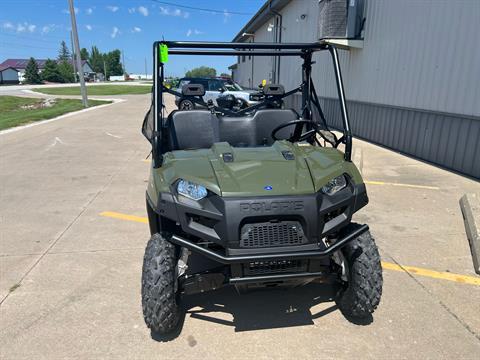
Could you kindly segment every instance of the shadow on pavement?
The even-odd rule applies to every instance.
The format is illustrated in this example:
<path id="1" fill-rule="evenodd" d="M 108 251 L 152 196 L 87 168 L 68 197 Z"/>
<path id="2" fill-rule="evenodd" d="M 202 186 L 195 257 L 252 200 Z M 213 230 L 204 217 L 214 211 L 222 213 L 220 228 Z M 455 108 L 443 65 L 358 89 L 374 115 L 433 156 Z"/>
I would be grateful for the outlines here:
<path id="1" fill-rule="evenodd" d="M 293 288 L 261 289 L 239 295 L 233 286 L 225 287 L 221 289 L 203 294 L 185 297 L 183 303 L 186 311 L 185 315 L 195 319 L 211 322 L 227 326 L 234 327 L 236 332 L 308 325 L 313 325 L 313 320 L 324 316 L 336 310 L 337 306 L 333 305 L 319 312 L 312 314 L 310 309 L 314 306 L 324 302 L 331 302 L 334 297 L 334 288 L 319 284 L 309 284 L 309 285 Z M 178 329 L 170 334 L 161 336 L 152 332 L 152 339 L 159 341 L 170 341 L 174 339 L 180 334 L 184 319 L 183 319 Z M 225 314 L 233 316 L 233 320 L 225 320 Z"/>
<path id="2" fill-rule="evenodd" d="M 334 302 L 336 288 L 330 285 L 313 282 L 303 286 L 294 287 L 262 288 L 241 294 L 237 292 L 234 286 L 227 286 L 217 290 L 195 295 L 185 296 L 182 301 L 185 311 L 184 315 L 197 320 L 210 322 L 226 326 L 233 327 L 236 332 L 310 325 L 314 324 L 313 320 L 323 317 L 338 309 Z M 183 318 L 176 330 L 167 335 L 151 334 L 152 338 L 157 341 L 170 341 L 178 337 L 182 329 L 185 318 Z M 195 259 L 190 264 L 190 271 L 201 271 L 217 264 L 203 258 Z M 311 308 L 324 302 L 332 302 L 332 305 L 316 313 L 311 313 Z M 360 321 L 357 319 L 345 318 L 350 322 L 357 325 L 367 325 L 374 321 L 372 317 Z"/>

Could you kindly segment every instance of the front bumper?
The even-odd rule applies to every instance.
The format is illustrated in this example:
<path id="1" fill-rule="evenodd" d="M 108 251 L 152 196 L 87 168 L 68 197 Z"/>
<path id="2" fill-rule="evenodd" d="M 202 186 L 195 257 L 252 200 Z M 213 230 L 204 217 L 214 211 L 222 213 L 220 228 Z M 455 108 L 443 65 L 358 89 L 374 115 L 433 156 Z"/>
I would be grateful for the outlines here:
<path id="1" fill-rule="evenodd" d="M 336 242 L 328 246 L 324 240 L 331 235 L 339 233 L 341 229 L 350 223 L 353 214 L 368 203 L 365 185 L 350 183 L 346 188 L 330 197 L 321 193 L 293 196 L 268 196 L 251 198 L 222 197 L 212 194 L 197 202 L 177 195 L 173 192 L 159 194 L 158 203 L 154 204 L 147 198 L 150 207 L 160 216 L 174 221 L 182 229 L 171 237 L 171 242 L 199 253 L 221 263 L 244 263 L 254 261 L 263 261 L 298 258 L 322 258 L 330 255 L 352 239 L 368 229 L 366 225 L 351 236 L 347 234 L 344 238 L 336 238 Z M 286 244 L 256 247 L 245 247 L 242 241 L 242 230 L 248 225 L 269 222 L 285 222 L 293 220 L 301 225 L 305 241 L 293 245 Z"/>

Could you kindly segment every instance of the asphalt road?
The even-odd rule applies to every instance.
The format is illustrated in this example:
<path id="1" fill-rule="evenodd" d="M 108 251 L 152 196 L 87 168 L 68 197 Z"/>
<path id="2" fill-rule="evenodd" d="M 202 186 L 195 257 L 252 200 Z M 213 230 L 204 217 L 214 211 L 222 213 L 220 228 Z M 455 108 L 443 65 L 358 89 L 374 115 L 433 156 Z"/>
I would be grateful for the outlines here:
<path id="1" fill-rule="evenodd" d="M 172 340 L 153 337 L 143 322 L 140 298 L 140 281 L 143 252 L 150 233 L 145 222 L 144 195 L 150 164 L 144 160 L 149 152 L 148 144 L 140 133 L 140 126 L 149 101 L 149 95 L 121 96 L 126 101 L 47 123 L 0 135 L 0 358 L 5 359 L 32 358 L 181 358 L 185 359 L 256 358 L 444 358 L 477 359 L 480 352 L 480 278 L 474 274 L 458 200 L 464 192 L 480 191 L 480 183 L 356 139 L 354 159 L 362 169 L 371 203 L 357 214 L 355 220 L 369 224 L 380 248 L 384 265 L 384 292 L 381 304 L 371 323 L 355 324 L 347 321 L 335 307 L 330 289 L 312 285 L 292 290 L 267 290 L 239 296 L 230 288 L 187 298 L 186 305 L 188 309 L 182 332 Z"/>

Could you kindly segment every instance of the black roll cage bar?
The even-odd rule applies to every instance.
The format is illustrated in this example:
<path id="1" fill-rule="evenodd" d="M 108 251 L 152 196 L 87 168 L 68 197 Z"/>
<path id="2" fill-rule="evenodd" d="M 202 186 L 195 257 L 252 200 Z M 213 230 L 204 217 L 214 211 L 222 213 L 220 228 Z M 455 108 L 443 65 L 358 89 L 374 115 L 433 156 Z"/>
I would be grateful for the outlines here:
<path id="1" fill-rule="evenodd" d="M 164 64 L 160 59 L 160 45 L 167 45 L 169 55 L 199 55 L 222 56 L 298 56 L 303 59 L 302 70 L 302 82 L 300 86 L 284 94 L 282 98 L 297 92 L 302 92 L 302 119 L 312 121 L 312 125 L 308 130 L 313 129 L 312 104 L 316 107 L 324 126 L 328 129 L 325 117 L 320 105 L 311 76 L 312 63 L 312 54 L 317 51 L 328 50 L 332 58 L 336 80 L 338 97 L 340 102 L 343 127 L 343 135 L 337 143 L 345 143 L 345 161 L 351 161 L 352 139 L 338 54 L 335 46 L 321 41 L 313 43 L 249 43 L 213 42 L 164 41 L 156 41 L 153 45 L 153 55 L 154 59 L 153 68 L 153 113 L 154 119 L 152 139 L 152 150 L 153 166 L 156 168 L 162 165 L 163 157 L 162 145 L 165 141 L 167 122 L 163 115 L 163 93 L 166 92 L 175 95 L 182 95 L 177 92 L 167 88 L 163 85 L 164 79 Z M 255 104 L 249 108 L 234 112 L 223 109 L 220 111 L 230 116 L 238 116 L 255 109 Z M 300 137 L 303 126 L 295 126 L 294 136 Z M 214 106 L 215 110 L 221 109 Z"/>

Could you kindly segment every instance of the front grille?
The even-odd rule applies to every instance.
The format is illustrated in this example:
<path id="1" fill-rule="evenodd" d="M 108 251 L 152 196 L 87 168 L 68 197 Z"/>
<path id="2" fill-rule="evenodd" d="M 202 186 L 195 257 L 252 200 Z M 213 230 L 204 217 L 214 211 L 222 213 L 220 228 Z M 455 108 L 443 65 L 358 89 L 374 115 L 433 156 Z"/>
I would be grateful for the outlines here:
<path id="1" fill-rule="evenodd" d="M 286 273 L 290 273 L 303 272 L 307 271 L 307 260 L 279 260 L 277 261 L 270 261 L 252 262 L 244 265 L 244 274 L 247 276 L 261 275 L 265 274 Z"/>
<path id="2" fill-rule="evenodd" d="M 305 243 L 307 240 L 304 234 L 303 229 L 300 223 L 296 221 L 281 221 L 279 222 L 268 222 L 248 224 L 244 225 L 241 230 L 240 247 L 245 248 L 254 248 L 269 247 L 286 246 L 299 245 Z"/>

